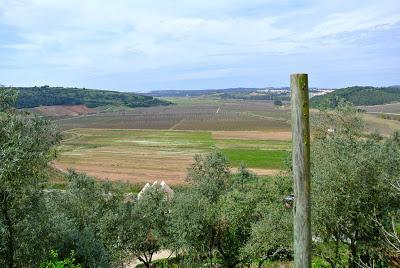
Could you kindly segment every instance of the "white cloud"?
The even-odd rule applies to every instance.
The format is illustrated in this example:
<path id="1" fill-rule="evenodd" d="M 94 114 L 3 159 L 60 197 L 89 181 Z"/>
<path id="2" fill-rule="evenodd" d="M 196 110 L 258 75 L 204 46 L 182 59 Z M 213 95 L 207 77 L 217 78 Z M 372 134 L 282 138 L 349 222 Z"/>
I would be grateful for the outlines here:
<path id="1" fill-rule="evenodd" d="M 53 0 L 3 0 L 0 4 L 0 27 L 12 27 L 19 42 L 11 41 L 1 45 L 0 49 L 14 49 L 22 52 L 25 60 L 33 65 L 42 64 L 80 70 L 88 75 L 103 74 L 128 70 L 133 71 L 147 70 L 179 65 L 192 65 L 209 63 L 222 64 L 240 64 L 243 59 L 260 55 L 285 55 L 337 49 L 363 38 L 360 32 L 392 29 L 400 23 L 400 6 L 397 1 L 353 1 L 351 5 L 344 1 L 337 1 L 336 4 L 329 3 L 329 9 L 322 6 L 320 1 L 307 1 L 301 6 L 295 1 L 238 1 L 219 0 L 209 1 L 147 1 L 116 0 L 112 1 L 80 0 L 57 1 Z M 201 78 L 231 74 L 228 67 L 219 71 L 207 70 L 188 75 L 187 80 L 194 77 Z M 180 75 L 176 75 L 176 79 L 187 79 Z"/>
<path id="2" fill-rule="evenodd" d="M 14 43 L 12 44 L 2 45 L 1 48 L 5 48 L 25 50 L 35 49 L 39 48 L 39 46 L 35 44 L 31 43 Z"/>

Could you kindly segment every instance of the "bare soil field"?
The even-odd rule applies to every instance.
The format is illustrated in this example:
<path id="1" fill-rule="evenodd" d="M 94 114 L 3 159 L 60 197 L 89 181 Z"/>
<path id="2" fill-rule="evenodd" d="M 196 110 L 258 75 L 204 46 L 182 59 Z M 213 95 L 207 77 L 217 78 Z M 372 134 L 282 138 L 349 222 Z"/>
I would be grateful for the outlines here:
<path id="1" fill-rule="evenodd" d="M 290 128 L 288 116 L 290 110 L 281 108 L 274 106 L 271 102 L 249 101 L 233 102 L 223 102 L 199 103 L 161 107 L 140 108 L 123 111 L 113 112 L 105 112 L 97 114 L 63 119 L 56 121 L 62 129 L 87 128 L 130 129 L 163 129 L 186 130 L 197 130 L 244 131 L 250 130 L 273 131 L 288 131 Z"/>
<path id="2" fill-rule="evenodd" d="M 117 181 L 131 183 L 143 184 L 157 180 L 163 180 L 172 185 L 181 184 L 185 181 L 187 167 L 192 163 L 192 156 L 182 157 L 183 156 L 157 158 L 152 155 L 141 155 L 137 157 L 131 155 L 127 160 L 115 158 L 114 155 L 105 159 L 97 156 L 93 157 L 90 161 L 83 161 L 75 164 L 67 163 L 63 161 L 55 161 L 54 166 L 58 169 L 64 171 L 72 168 L 78 171 L 87 173 L 88 175 L 96 177 L 103 180 Z"/>
<path id="3" fill-rule="evenodd" d="M 32 109 L 34 113 L 37 113 L 44 116 L 54 117 L 75 116 L 79 115 L 92 114 L 96 113 L 96 110 L 89 108 L 84 105 L 56 105 L 54 106 L 44 106 L 36 107 Z"/>

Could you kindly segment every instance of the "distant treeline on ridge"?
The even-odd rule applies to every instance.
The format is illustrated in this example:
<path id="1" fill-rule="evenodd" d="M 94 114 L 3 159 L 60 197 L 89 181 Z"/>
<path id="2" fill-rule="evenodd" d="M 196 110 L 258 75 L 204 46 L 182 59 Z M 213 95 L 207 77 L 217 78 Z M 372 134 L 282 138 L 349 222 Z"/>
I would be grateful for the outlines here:
<path id="1" fill-rule="evenodd" d="M 17 108 L 31 108 L 40 106 L 63 105 L 85 105 L 90 108 L 109 105 L 116 106 L 139 107 L 146 107 L 171 104 L 170 102 L 147 96 L 141 95 L 134 93 L 112 91 L 81 88 L 75 88 L 55 87 L 43 86 L 41 87 L 14 87 L 10 89 L 18 91 Z"/>
<path id="2" fill-rule="evenodd" d="M 357 106 L 379 105 L 394 102 L 400 101 L 400 86 L 379 87 L 365 86 L 352 86 L 354 87 L 341 88 L 327 94 L 313 97 L 310 101 L 312 107 L 319 108 L 334 108 L 338 105 L 341 100 L 345 100 Z"/>

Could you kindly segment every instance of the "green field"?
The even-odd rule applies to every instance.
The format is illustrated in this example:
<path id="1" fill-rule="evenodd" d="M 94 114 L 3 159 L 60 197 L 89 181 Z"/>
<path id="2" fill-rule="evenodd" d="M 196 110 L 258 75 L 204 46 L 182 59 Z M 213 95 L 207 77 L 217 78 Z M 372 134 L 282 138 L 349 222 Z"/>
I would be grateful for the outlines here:
<path id="1" fill-rule="evenodd" d="M 144 130 L 87 129 L 68 130 L 64 132 L 65 138 L 60 149 L 59 159 L 55 162 L 56 167 L 64 170 L 70 167 L 104 179 L 133 182 L 140 182 L 157 179 L 163 179 L 173 184 L 183 182 L 187 168 L 193 160 L 193 155 L 220 149 L 230 159 L 232 166 L 237 167 L 243 162 L 250 168 L 254 168 L 263 174 L 271 170 L 278 170 L 283 168 L 290 149 L 290 141 L 270 140 L 222 139 L 216 139 L 211 131 Z"/>
<path id="2" fill-rule="evenodd" d="M 232 165 L 236 166 L 240 165 L 241 162 L 245 163 L 248 167 L 255 168 L 260 168 L 279 169 L 283 168 L 284 161 L 288 156 L 288 151 L 283 150 L 279 150 L 247 149 L 244 148 L 240 149 L 236 149 L 223 149 L 222 152 L 229 158 Z"/>

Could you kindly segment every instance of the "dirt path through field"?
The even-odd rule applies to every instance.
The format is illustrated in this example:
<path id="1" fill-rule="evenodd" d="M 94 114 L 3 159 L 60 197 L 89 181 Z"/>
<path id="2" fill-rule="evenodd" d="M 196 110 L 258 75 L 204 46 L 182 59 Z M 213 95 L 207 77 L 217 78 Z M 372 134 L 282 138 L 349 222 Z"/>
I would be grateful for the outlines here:
<path id="1" fill-rule="evenodd" d="M 168 129 L 170 130 L 174 130 L 183 122 L 184 122 L 185 119 L 184 118 L 180 120 L 175 124 Z"/>

